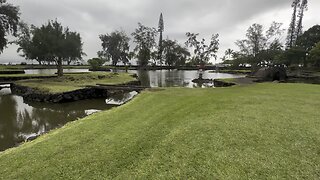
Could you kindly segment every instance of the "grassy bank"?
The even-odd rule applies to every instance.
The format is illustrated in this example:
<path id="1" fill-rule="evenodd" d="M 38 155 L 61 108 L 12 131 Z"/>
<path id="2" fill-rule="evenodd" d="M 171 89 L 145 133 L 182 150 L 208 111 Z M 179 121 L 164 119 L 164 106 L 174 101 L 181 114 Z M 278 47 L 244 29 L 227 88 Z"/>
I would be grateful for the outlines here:
<path id="1" fill-rule="evenodd" d="M 32 77 L 39 77 L 46 76 L 44 77 L 50 76 L 54 77 L 58 75 L 42 74 L 0 74 L 0 78 L 5 77 L 15 77 L 19 78 L 20 77 L 24 78 L 25 76 L 25 78 Z"/>
<path id="2" fill-rule="evenodd" d="M 36 79 L 24 80 L 16 82 L 16 84 L 33 88 L 45 93 L 60 93 L 65 92 L 72 91 L 85 88 L 85 86 L 100 84 L 121 84 L 136 80 L 130 74 L 122 73 L 117 74 L 113 73 L 93 72 L 95 73 L 82 73 L 66 74 L 62 77 L 59 77 L 47 79 Z"/>
<path id="3" fill-rule="evenodd" d="M 251 70 L 220 70 L 216 71 L 209 71 L 209 73 L 222 73 L 237 74 L 250 74 L 251 72 Z"/>
<path id="4" fill-rule="evenodd" d="M 35 69 L 54 69 L 58 68 L 54 65 L 33 65 L 27 64 L 29 65 L 0 65 L 0 71 L 9 70 L 14 70 Z M 66 69 L 86 69 L 90 68 L 90 66 L 84 65 L 79 66 L 73 65 L 64 65 L 63 68 Z"/>
<path id="5" fill-rule="evenodd" d="M 248 86 L 238 86 L 229 88 L 213 89 L 168 89 L 161 91 L 152 91 L 144 92 L 126 105 L 90 116 L 45 135 L 34 141 L 0 154 L 0 178 L 9 179 L 23 178 L 28 179 L 103 179 L 107 178 L 130 179 L 167 179 L 172 178 L 193 179 L 319 179 L 320 149 L 320 100 L 319 85 L 291 84 L 277 84 L 267 83 Z"/>
<path id="6" fill-rule="evenodd" d="M 243 77 L 241 78 L 232 78 L 218 79 L 215 80 L 225 83 L 231 83 L 237 85 L 243 86 L 255 84 L 256 83 L 256 79 L 255 78 Z"/>

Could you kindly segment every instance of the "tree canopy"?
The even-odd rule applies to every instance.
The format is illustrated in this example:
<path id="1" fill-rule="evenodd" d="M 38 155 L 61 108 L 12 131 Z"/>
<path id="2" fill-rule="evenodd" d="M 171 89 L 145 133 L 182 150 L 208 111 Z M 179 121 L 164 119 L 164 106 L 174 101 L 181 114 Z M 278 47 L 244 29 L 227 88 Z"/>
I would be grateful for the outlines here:
<path id="1" fill-rule="evenodd" d="M 165 61 L 166 65 L 173 66 L 181 66 L 186 64 L 187 59 L 190 55 L 190 53 L 186 47 L 181 47 L 183 46 L 179 45 L 177 41 L 169 40 L 171 39 L 165 39 L 167 40 L 163 40 L 163 54 Z"/>
<path id="2" fill-rule="evenodd" d="M 62 66 L 63 61 L 68 62 L 74 60 L 78 60 L 82 59 L 82 55 L 86 55 L 83 53 L 82 46 L 83 44 L 79 33 L 70 31 L 68 27 L 63 27 L 59 22 L 55 21 L 49 21 L 40 27 L 31 26 L 31 31 L 28 26 L 22 24 L 22 30 L 17 41 L 16 42 L 19 46 L 18 52 L 22 52 L 22 56 L 30 60 L 36 60 L 40 63 L 44 61 L 47 62 L 52 62 L 57 65 L 58 73 L 59 77 L 63 75 L 63 71 Z"/>
<path id="3" fill-rule="evenodd" d="M 315 25 L 303 33 L 297 40 L 296 46 L 298 46 L 302 48 L 307 51 L 309 51 L 315 47 L 316 45 L 320 40 L 320 25 Z"/>
<path id="4" fill-rule="evenodd" d="M 202 40 L 198 40 L 198 36 L 199 34 L 187 32 L 186 35 L 188 39 L 185 44 L 187 45 L 187 47 L 193 48 L 193 51 L 194 55 L 192 61 L 197 64 L 199 65 L 203 65 L 207 63 L 208 63 L 211 58 L 217 58 L 217 54 L 216 54 L 219 49 L 219 38 L 218 40 L 219 34 L 213 34 L 211 37 L 209 44 L 206 44 L 206 40 L 203 38 Z"/>
<path id="5" fill-rule="evenodd" d="M 129 47 L 130 49 L 129 43 L 130 39 L 126 34 L 124 31 L 115 31 L 111 33 L 104 35 L 100 35 L 99 37 L 102 42 L 102 48 L 103 50 L 98 52 L 99 57 L 105 58 L 107 60 L 112 60 L 112 65 L 116 66 L 118 62 L 122 62 L 125 64 L 129 62 Z"/>
<path id="6" fill-rule="evenodd" d="M 19 16 L 19 7 L 13 5 L 6 2 L 6 0 L 0 0 L 0 54 L 1 54 L 8 43 L 7 35 L 12 34 L 10 35 L 16 36 L 17 34 L 18 26 L 20 17 Z"/>
<path id="7" fill-rule="evenodd" d="M 250 26 L 247 31 L 246 35 L 246 39 L 236 41 L 236 44 L 240 49 L 238 58 L 240 57 L 248 60 L 245 63 L 251 64 L 254 68 L 255 67 L 260 64 L 267 63 L 271 63 L 274 59 L 276 55 L 282 48 L 282 44 L 280 40 L 282 33 L 283 35 L 282 23 L 273 22 L 270 27 L 266 31 L 262 25 L 256 23 Z"/>
<path id="8" fill-rule="evenodd" d="M 313 65 L 317 67 L 320 67 L 320 40 L 316 45 L 310 52 L 309 59 L 312 64 Z"/>
<path id="9" fill-rule="evenodd" d="M 138 58 L 138 62 L 140 66 L 144 66 L 148 65 L 149 61 L 151 58 L 152 50 L 155 48 L 156 44 L 155 39 L 157 35 L 157 29 L 148 27 L 145 26 L 140 23 L 138 23 L 138 28 L 135 29 L 135 32 L 132 33 L 132 35 L 134 39 L 134 43 L 136 43 L 136 48 L 135 46 L 134 50 L 137 54 L 136 57 Z"/>

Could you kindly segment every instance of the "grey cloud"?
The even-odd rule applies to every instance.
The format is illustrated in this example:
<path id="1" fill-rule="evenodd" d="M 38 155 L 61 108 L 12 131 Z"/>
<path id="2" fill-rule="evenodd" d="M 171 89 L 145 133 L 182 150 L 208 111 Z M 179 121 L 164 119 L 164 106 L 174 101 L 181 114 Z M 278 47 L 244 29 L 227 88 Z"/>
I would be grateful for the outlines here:
<path id="1" fill-rule="evenodd" d="M 92 0 L 88 1 L 70 0 L 9 0 L 9 2 L 20 6 L 23 20 L 30 24 L 41 25 L 49 19 L 53 19 L 57 18 L 64 26 L 68 26 L 73 30 L 80 32 L 83 38 L 84 44 L 84 49 L 89 58 L 96 56 L 96 52 L 101 49 L 98 34 L 107 33 L 113 30 L 122 28 L 130 35 L 139 22 L 149 26 L 157 27 L 160 11 L 164 13 L 165 23 L 165 36 L 176 39 L 182 44 L 185 40 L 185 33 L 189 31 L 200 33 L 202 37 L 210 37 L 211 34 L 216 33 L 220 34 L 221 49 L 220 54 L 228 47 L 233 47 L 233 42 L 245 34 L 245 30 L 256 17 L 263 16 L 271 12 L 276 12 L 285 10 L 290 12 L 290 8 L 291 0 L 160 0 Z M 18 55 L 14 52 L 16 47 L 9 47 L 0 57 L 0 62 L 17 59 Z M 271 16 L 267 19 L 279 21 L 279 17 Z M 313 2 L 316 7 L 320 8 L 320 3 Z M 290 19 L 290 14 L 286 14 L 285 19 Z M 312 18 L 307 21 L 312 22 L 314 18 Z M 257 22 L 261 24 L 266 22 Z"/>

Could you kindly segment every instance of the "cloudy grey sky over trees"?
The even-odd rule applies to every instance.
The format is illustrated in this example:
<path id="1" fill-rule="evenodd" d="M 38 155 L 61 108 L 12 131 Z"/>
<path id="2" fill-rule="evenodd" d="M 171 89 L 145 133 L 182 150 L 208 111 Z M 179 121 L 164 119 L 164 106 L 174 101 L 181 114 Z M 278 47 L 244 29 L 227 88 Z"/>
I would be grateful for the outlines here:
<path id="1" fill-rule="evenodd" d="M 97 51 L 101 50 L 101 42 L 98 35 L 108 33 L 114 30 L 122 29 L 130 35 L 137 26 L 138 22 L 151 27 L 157 27 L 160 13 L 164 14 L 165 27 L 164 38 L 168 37 L 172 39 L 177 39 L 180 43 L 184 43 L 187 39 L 184 33 L 189 32 L 200 33 L 200 37 L 210 38 L 211 34 L 220 33 L 220 49 L 218 54 L 221 56 L 228 48 L 236 49 L 234 42 L 239 39 L 243 38 L 248 27 L 254 23 L 259 23 L 267 27 L 274 21 L 284 23 L 284 28 L 288 28 L 291 18 L 291 0 L 197 0 L 123 0 L 119 1 L 113 0 L 92 0 L 88 1 L 70 0 L 8 0 L 9 3 L 20 6 L 22 20 L 27 23 L 39 26 L 51 19 L 57 19 L 63 26 L 67 26 L 72 30 L 79 32 L 83 38 L 84 46 L 84 52 L 88 55 L 85 59 L 96 57 Z M 316 24 L 320 24 L 320 18 L 319 14 L 320 4 L 320 0 L 310 0 L 308 10 L 305 14 L 304 23 L 304 30 Z M 19 62 L 23 60 L 16 52 L 17 47 L 11 44 L 0 56 L 0 63 L 11 61 Z M 287 37 L 284 35 L 283 40 Z"/>

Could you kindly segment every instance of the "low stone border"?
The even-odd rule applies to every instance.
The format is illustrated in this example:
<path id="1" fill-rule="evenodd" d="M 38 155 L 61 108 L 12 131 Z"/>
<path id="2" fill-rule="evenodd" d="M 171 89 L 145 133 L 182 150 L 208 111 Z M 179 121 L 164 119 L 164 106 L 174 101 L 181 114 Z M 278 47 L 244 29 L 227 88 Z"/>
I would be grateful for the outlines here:
<path id="1" fill-rule="evenodd" d="M 25 101 L 43 102 L 52 103 L 59 103 L 72 102 L 80 100 L 91 99 L 102 98 L 106 98 L 121 92 L 118 90 L 108 90 L 96 88 L 92 87 L 93 88 L 86 88 L 68 92 L 51 94 L 52 93 L 45 93 L 33 88 L 28 87 L 19 85 L 18 85 L 14 83 L 11 86 L 11 90 L 13 94 L 19 95 L 23 97 Z M 124 85 L 135 85 L 139 84 L 139 81 L 135 81 L 127 83 Z"/>
<path id="2" fill-rule="evenodd" d="M 222 80 L 215 79 L 213 82 L 214 82 L 214 86 L 217 87 L 228 87 L 236 85 L 236 83 L 226 82 Z"/>

